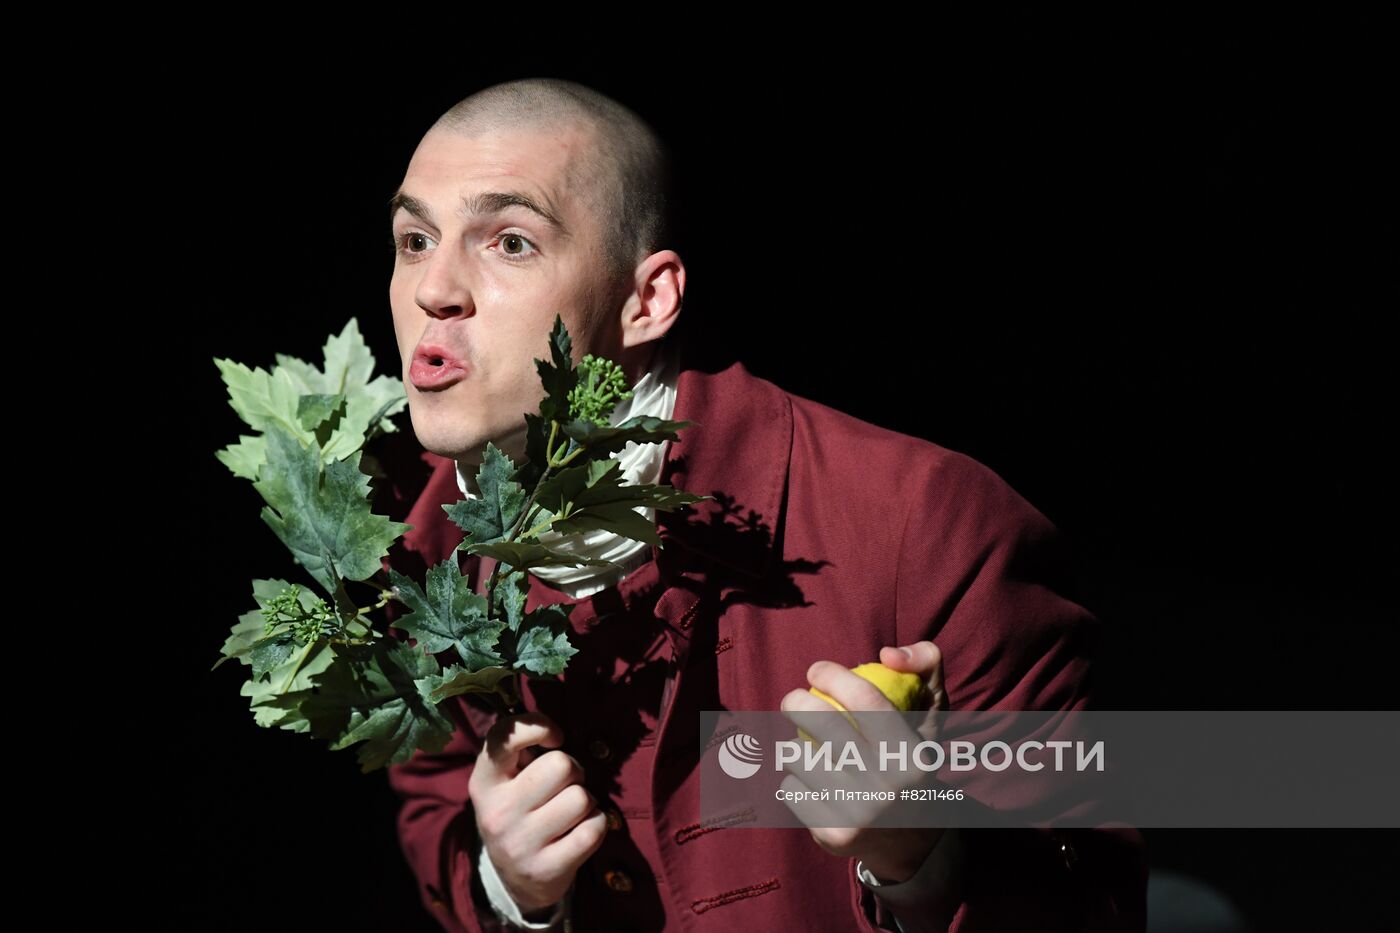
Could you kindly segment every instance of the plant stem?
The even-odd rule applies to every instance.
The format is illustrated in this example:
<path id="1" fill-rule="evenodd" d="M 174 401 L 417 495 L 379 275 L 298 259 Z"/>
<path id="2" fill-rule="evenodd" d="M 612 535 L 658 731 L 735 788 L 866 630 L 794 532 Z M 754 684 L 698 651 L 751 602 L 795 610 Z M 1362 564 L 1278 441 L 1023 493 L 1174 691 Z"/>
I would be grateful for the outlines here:
<path id="1" fill-rule="evenodd" d="M 551 421 L 551 431 L 546 443 L 546 466 L 532 490 L 529 498 L 514 522 L 509 535 L 506 539 L 507 543 L 512 543 L 520 537 L 519 530 L 532 515 L 539 491 L 555 466 L 552 447 L 558 432 L 558 421 Z M 493 594 L 500 575 L 501 564 L 498 559 L 486 586 L 487 618 L 491 619 L 494 608 Z M 547 527 L 549 522 L 528 531 L 525 536 L 529 536 Z M 584 448 L 580 447 L 569 459 Z"/>
<path id="2" fill-rule="evenodd" d="M 550 519 L 538 525 L 526 532 L 521 537 L 530 537 L 535 535 L 544 530 L 548 529 L 555 519 L 553 516 Z"/>
<path id="3" fill-rule="evenodd" d="M 372 606 L 363 608 L 357 608 L 356 617 L 364 616 L 386 605 L 392 597 L 388 591 L 385 591 L 383 596 Z"/>
<path id="4" fill-rule="evenodd" d="M 532 515 L 531 513 L 535 505 L 539 490 L 555 467 L 552 448 L 557 433 L 558 421 L 552 421 L 550 435 L 546 443 L 546 466 L 531 492 L 530 496 L 525 506 L 521 511 L 512 527 L 510 536 L 507 540 L 512 541 L 516 540 L 520 529 Z"/>
<path id="5" fill-rule="evenodd" d="M 564 459 L 553 465 L 561 468 L 568 465 L 571 461 L 581 454 L 585 449 L 584 447 L 580 446 L 570 453 Z"/>

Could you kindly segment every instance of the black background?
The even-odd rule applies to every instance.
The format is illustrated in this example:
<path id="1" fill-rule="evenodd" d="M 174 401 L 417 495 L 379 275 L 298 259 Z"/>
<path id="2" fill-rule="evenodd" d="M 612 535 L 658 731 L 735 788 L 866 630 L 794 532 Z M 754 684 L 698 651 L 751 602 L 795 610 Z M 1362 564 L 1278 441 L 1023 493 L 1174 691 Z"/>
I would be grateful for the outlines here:
<path id="1" fill-rule="evenodd" d="M 201 927 L 432 929 L 393 834 L 396 806 L 381 772 L 360 776 L 351 751 L 333 755 L 306 737 L 253 727 L 235 664 L 207 673 L 236 617 L 249 608 L 249 580 L 296 573 L 289 557 L 257 516 L 261 499 L 212 456 L 241 433 L 212 358 L 270 366 L 277 351 L 319 361 L 321 343 L 354 315 L 385 372 L 396 356 L 386 291 L 391 268 L 386 205 L 423 130 L 457 99 L 497 81 L 544 74 L 586 82 L 635 109 L 672 144 L 681 183 L 677 248 L 687 265 L 685 334 L 715 366 L 735 359 L 792 392 L 971 455 L 992 467 L 1055 522 L 1072 542 L 1085 603 L 1109 625 L 1100 705 L 1128 709 L 1392 709 L 1397 634 L 1389 598 L 1395 488 L 1382 453 L 1393 397 L 1392 344 L 1380 334 L 1395 312 L 1394 78 L 1378 20 L 1336 18 L 1323 22 L 1064 22 L 1023 10 L 971 30 L 815 45 L 658 29 L 571 50 L 524 35 L 458 33 L 383 44 L 362 59 L 322 57 L 273 42 L 226 60 L 188 58 L 140 120 L 166 205 L 149 262 L 184 300 L 154 337 L 169 339 L 189 412 L 178 428 L 184 503 L 164 547 L 198 579 L 199 602 L 178 668 L 198 701 L 175 733 L 189 798 L 178 818 L 176 906 Z M 1387 916 L 1400 838 L 1394 830 L 1148 830 L 1153 865 L 1207 878 L 1266 930 Z M 166 888 L 151 910 L 171 909 Z"/>

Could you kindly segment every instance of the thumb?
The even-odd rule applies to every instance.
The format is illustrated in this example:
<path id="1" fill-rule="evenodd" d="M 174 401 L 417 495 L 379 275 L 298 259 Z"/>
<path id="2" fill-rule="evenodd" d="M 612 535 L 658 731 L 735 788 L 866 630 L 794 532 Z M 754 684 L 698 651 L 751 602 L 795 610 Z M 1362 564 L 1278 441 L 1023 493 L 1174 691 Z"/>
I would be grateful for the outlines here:
<path id="1" fill-rule="evenodd" d="M 935 708 L 939 708 L 945 701 L 945 695 L 941 662 L 941 652 L 931 640 L 923 640 L 902 647 L 887 646 L 881 649 L 880 658 L 882 663 L 896 671 L 919 674 L 924 679 Z"/>

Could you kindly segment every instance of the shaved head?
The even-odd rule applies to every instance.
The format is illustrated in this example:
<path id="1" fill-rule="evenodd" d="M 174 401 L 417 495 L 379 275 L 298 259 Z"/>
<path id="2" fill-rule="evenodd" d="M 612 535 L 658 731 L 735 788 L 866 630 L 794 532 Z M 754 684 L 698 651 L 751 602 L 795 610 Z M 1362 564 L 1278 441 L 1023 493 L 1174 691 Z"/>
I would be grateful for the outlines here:
<path id="1" fill-rule="evenodd" d="M 667 246 L 672 233 L 669 219 L 671 174 L 669 154 L 659 137 L 636 113 L 589 87 L 560 78 L 528 78 L 496 84 L 466 97 L 440 116 L 432 128 L 471 137 L 503 130 L 542 132 L 584 131 L 590 140 L 568 167 L 569 188 L 581 194 L 591 216 L 597 219 L 605 255 L 607 280 L 624 290 L 631 287 L 634 268 L 646 257 Z"/>
<path id="2" fill-rule="evenodd" d="M 472 94 L 441 115 L 421 138 L 389 203 L 394 266 L 389 295 L 414 433 L 427 450 L 461 461 L 480 464 L 488 441 L 517 461 L 524 458 L 527 424 L 521 413 L 537 409 L 542 389 L 536 362 L 556 321 L 562 321 L 570 334 L 575 362 L 591 352 L 617 362 L 634 385 L 666 349 L 673 349 L 685 285 L 685 264 L 669 244 L 668 155 L 654 132 L 636 114 L 594 90 L 560 79 L 530 78 L 491 86 Z"/>

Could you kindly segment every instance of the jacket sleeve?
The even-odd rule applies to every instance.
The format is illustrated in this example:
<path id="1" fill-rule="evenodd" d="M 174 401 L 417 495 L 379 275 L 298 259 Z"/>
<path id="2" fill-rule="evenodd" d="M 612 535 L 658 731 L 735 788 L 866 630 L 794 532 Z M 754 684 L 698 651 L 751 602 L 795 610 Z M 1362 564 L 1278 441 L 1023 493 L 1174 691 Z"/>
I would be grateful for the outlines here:
<path id="1" fill-rule="evenodd" d="M 1100 620 L 1072 599 L 1071 569 L 1065 543 L 1052 523 L 989 468 L 962 453 L 941 449 L 909 476 L 907 513 L 897 561 L 896 606 L 898 645 L 928 639 L 939 647 L 950 710 L 1082 710 L 1092 701 L 1092 668 Z M 860 908 L 874 929 L 896 929 L 893 917 L 950 917 L 949 933 L 1022 929 L 1135 933 L 1145 930 L 1146 860 L 1142 835 L 1132 827 L 1104 826 L 1084 829 L 994 828 L 966 827 L 959 830 L 958 882 L 914 888 L 901 884 L 898 903 L 880 901 L 876 889 L 857 881 Z"/>
<path id="2" fill-rule="evenodd" d="M 893 916 L 893 922 L 899 933 L 936 933 L 947 930 L 951 920 L 951 910 L 956 908 L 961 890 L 961 875 L 964 856 L 960 828 L 954 827 L 945 831 L 914 875 L 905 881 L 883 884 L 857 860 L 856 873 L 862 884 L 874 892 L 877 899 Z"/>

